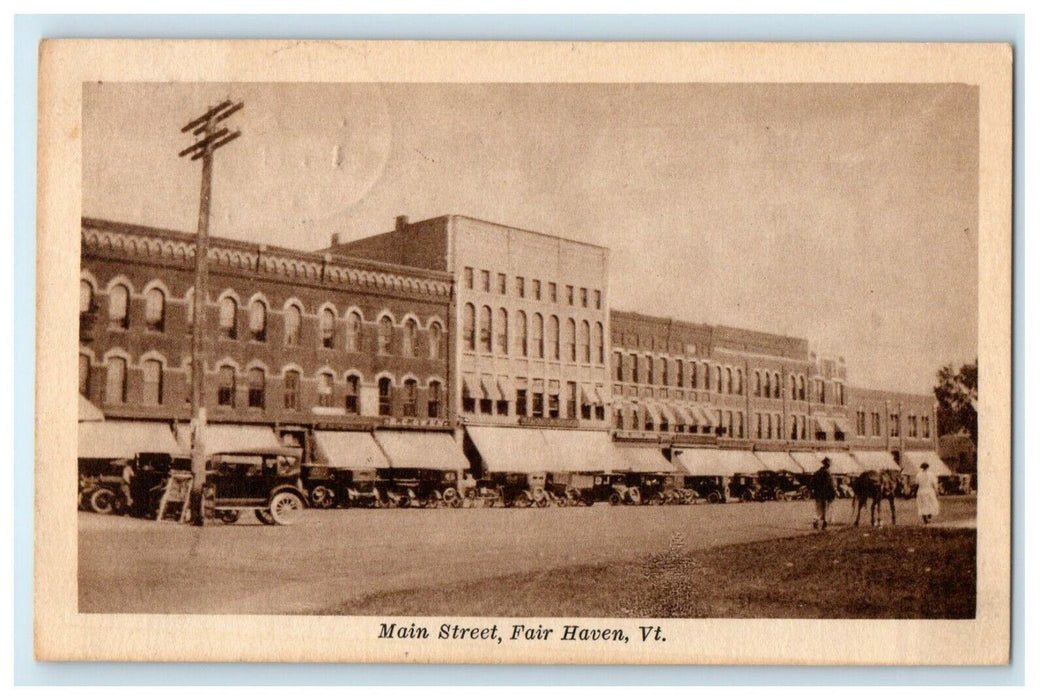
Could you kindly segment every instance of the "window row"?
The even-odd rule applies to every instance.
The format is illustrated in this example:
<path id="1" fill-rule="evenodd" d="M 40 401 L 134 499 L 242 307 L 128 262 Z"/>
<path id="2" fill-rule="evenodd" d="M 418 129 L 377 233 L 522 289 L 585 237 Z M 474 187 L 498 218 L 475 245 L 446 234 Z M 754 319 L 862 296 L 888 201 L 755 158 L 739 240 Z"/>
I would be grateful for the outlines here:
<path id="1" fill-rule="evenodd" d="M 391 378 L 383 377 L 378 380 L 378 416 L 392 416 L 393 396 L 399 396 L 400 416 L 442 418 L 442 383 L 432 379 L 425 389 L 425 396 L 420 396 L 418 380 L 406 378 L 400 387 L 395 386 Z M 266 370 L 252 367 L 242 374 L 232 365 L 219 365 L 216 383 L 216 403 L 220 407 L 266 409 L 270 386 Z M 333 372 L 321 372 L 316 375 L 318 407 L 343 408 L 348 415 L 359 415 L 361 411 L 360 397 L 361 377 L 355 373 L 345 374 L 343 382 L 336 382 Z M 123 404 L 132 402 L 128 394 L 128 363 L 124 357 L 113 356 L 106 360 L 103 398 L 106 404 Z M 160 406 L 164 404 L 164 364 L 159 360 L 149 359 L 142 362 L 141 405 Z M 286 410 L 302 410 L 302 372 L 288 368 L 280 376 L 282 391 L 282 408 Z M 93 369 L 88 355 L 80 354 L 79 393 L 88 394 Z M 185 371 L 186 388 L 191 388 L 191 371 Z M 246 390 L 244 395 L 240 393 L 241 381 Z"/>
<path id="2" fill-rule="evenodd" d="M 475 305 L 469 303 L 464 306 L 462 329 L 464 350 L 509 355 L 510 343 L 514 356 L 561 361 L 603 364 L 605 359 L 603 323 L 597 322 L 591 324 L 585 319 L 579 324 L 569 317 L 562 325 L 558 316 L 550 315 L 546 321 L 541 313 L 533 313 L 529 318 L 523 310 L 515 312 L 511 337 L 509 330 L 509 312 L 504 308 L 493 309 L 488 306 L 481 306 L 478 317 Z"/>
<path id="3" fill-rule="evenodd" d="M 499 388 L 498 394 L 481 387 L 478 396 L 472 392 L 467 384 L 462 384 L 462 401 L 461 410 L 463 414 L 474 414 L 523 417 L 576 419 L 601 421 L 605 419 L 605 407 L 595 396 L 591 396 L 575 382 L 560 382 L 556 380 L 530 380 L 518 377 L 513 388 Z"/>
<path id="4" fill-rule="evenodd" d="M 254 299 L 248 304 L 246 329 L 241 329 L 242 321 L 238 302 L 230 296 L 222 296 L 218 304 L 219 337 L 231 340 L 239 340 L 242 330 L 246 330 L 246 338 L 255 342 L 267 342 L 270 335 L 270 312 L 282 315 L 282 343 L 288 346 L 302 346 L 303 310 L 298 304 L 290 303 L 280 312 L 272 312 L 262 299 Z M 319 310 L 316 340 L 318 346 L 330 349 L 340 348 L 352 352 L 365 352 L 364 319 L 359 312 L 351 311 L 341 320 L 333 308 L 325 305 Z M 408 316 L 403 319 L 399 353 L 408 357 L 419 357 L 425 354 L 433 360 L 442 356 L 443 328 L 441 322 L 432 320 L 424 331 L 413 317 Z M 108 329 L 113 330 L 127 330 L 130 326 L 129 300 L 130 294 L 127 285 L 115 284 L 108 290 Z M 145 325 L 149 331 L 164 332 L 167 306 L 165 294 L 161 289 L 152 286 L 145 294 Z M 373 348 L 378 354 L 390 355 L 395 353 L 395 323 L 390 315 L 384 314 L 378 318 Z M 95 311 L 94 291 L 90 281 L 81 280 L 80 316 Z M 191 331 L 195 316 L 194 294 L 189 292 L 186 304 L 186 324 Z"/>
<path id="5" fill-rule="evenodd" d="M 463 283 L 466 289 L 508 295 L 507 283 L 508 279 L 505 273 L 494 273 L 497 277 L 492 277 L 491 271 L 483 269 L 477 271 L 472 267 L 465 267 L 463 273 Z M 577 286 L 575 298 L 575 285 L 563 285 L 565 304 L 572 306 L 576 304 L 583 308 L 589 308 L 590 292 L 593 309 L 601 309 L 603 303 L 601 290 Z M 537 301 L 546 300 L 551 303 L 559 303 L 559 285 L 555 282 L 532 279 L 529 285 L 529 298 Z M 525 277 L 515 276 L 515 296 L 522 299 L 528 298 L 528 282 Z"/>
<path id="6" fill-rule="evenodd" d="M 655 358 L 649 355 L 641 357 L 637 354 L 630 354 L 626 357 L 620 352 L 615 352 L 613 359 L 613 375 L 616 381 L 691 388 L 725 394 L 743 395 L 744 391 L 743 374 L 739 368 L 733 367 L 714 366 L 706 362 L 685 361 L 681 359 Z"/>
<path id="7" fill-rule="evenodd" d="M 867 436 L 882 437 L 881 415 L 877 412 L 867 412 L 863 410 L 856 411 L 855 431 L 858 436 Z M 910 415 L 907 417 L 908 425 L 907 436 L 913 438 L 921 437 L 927 439 L 931 437 L 931 420 L 929 415 L 918 416 Z M 898 413 L 889 414 L 889 423 L 890 437 L 900 437 L 900 422 Z"/>

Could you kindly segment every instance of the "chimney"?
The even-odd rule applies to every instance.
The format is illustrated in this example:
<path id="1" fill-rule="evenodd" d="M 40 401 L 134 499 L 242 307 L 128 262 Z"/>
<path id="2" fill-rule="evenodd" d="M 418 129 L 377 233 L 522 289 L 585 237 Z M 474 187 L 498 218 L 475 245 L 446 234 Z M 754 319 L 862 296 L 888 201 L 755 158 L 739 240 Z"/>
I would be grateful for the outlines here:
<path id="1" fill-rule="evenodd" d="M 396 232 L 404 232 L 408 225 L 409 221 L 407 215 L 398 215 L 395 220 L 395 228 Z"/>
<path id="2" fill-rule="evenodd" d="M 340 242 L 339 238 L 340 234 L 337 232 L 331 233 L 330 242 L 330 247 L 334 247 L 338 246 Z"/>

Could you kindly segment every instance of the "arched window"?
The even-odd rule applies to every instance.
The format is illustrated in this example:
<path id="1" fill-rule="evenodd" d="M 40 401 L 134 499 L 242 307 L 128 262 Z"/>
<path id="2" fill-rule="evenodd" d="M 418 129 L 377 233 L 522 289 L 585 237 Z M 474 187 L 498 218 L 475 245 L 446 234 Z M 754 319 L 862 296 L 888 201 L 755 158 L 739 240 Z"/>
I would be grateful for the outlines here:
<path id="1" fill-rule="evenodd" d="M 552 359 L 557 361 L 561 359 L 560 336 L 560 323 L 557 315 L 551 315 L 549 319 L 549 343 L 551 350 L 551 355 Z"/>
<path id="2" fill-rule="evenodd" d="M 387 316 L 383 316 L 379 321 L 378 334 L 378 354 L 387 355 L 391 352 L 393 329 L 393 320 Z"/>
<path id="3" fill-rule="evenodd" d="M 265 405 L 265 394 L 266 382 L 265 371 L 260 368 L 253 368 L 248 371 L 248 408 L 264 409 Z"/>
<path id="4" fill-rule="evenodd" d="M 236 377 L 235 368 L 228 365 L 224 365 L 219 368 L 218 391 L 218 405 L 231 408 L 235 407 L 236 386 Z"/>
<path id="5" fill-rule="evenodd" d="M 677 359 L 675 363 L 675 381 L 677 387 L 684 387 L 684 365 L 683 360 Z"/>
<path id="6" fill-rule="evenodd" d="M 301 375 L 297 370 L 289 369 L 284 374 L 284 408 L 287 410 L 300 410 L 301 400 Z"/>
<path id="7" fill-rule="evenodd" d="M 331 350 L 334 346 L 335 328 L 335 314 L 332 309 L 325 307 L 320 310 L 319 321 L 320 346 Z"/>
<path id="8" fill-rule="evenodd" d="M 773 376 L 773 398 L 781 398 L 781 377 L 779 373 L 775 372 Z"/>
<path id="9" fill-rule="evenodd" d="M 222 336 L 229 339 L 237 339 L 237 302 L 231 297 L 227 296 L 222 298 L 219 304 L 219 327 Z"/>
<path id="10" fill-rule="evenodd" d="M 515 341 L 516 355 L 526 357 L 528 353 L 527 328 L 527 320 L 525 312 L 519 310 L 516 315 L 515 328 Z"/>
<path id="11" fill-rule="evenodd" d="M 126 379 L 127 363 L 125 359 L 120 357 L 110 357 L 107 362 L 106 390 L 105 397 L 106 402 L 112 404 L 126 403 L 126 390 L 127 384 Z"/>
<path id="12" fill-rule="evenodd" d="M 346 325 L 346 350 L 350 352 L 357 352 L 361 350 L 362 318 L 359 313 L 354 311 L 348 314 Z"/>
<path id="13" fill-rule="evenodd" d="M 165 297 L 163 292 L 160 288 L 153 287 L 146 292 L 145 303 L 145 319 L 147 330 L 158 332 L 163 332 L 164 328 L 165 314 Z"/>
<path id="14" fill-rule="evenodd" d="M 566 359 L 571 362 L 577 362 L 577 353 L 576 324 L 573 319 L 568 319 L 566 325 L 566 342 L 567 348 Z"/>
<path id="15" fill-rule="evenodd" d="M 158 360 L 148 360 L 142 363 L 142 375 L 143 405 L 150 406 L 158 406 L 163 404 L 163 372 L 162 363 Z"/>
<path id="16" fill-rule="evenodd" d="M 580 329 L 580 336 L 579 340 L 581 356 L 581 362 L 588 364 L 591 363 L 591 345 L 590 326 L 588 320 L 583 320 Z"/>
<path id="17" fill-rule="evenodd" d="M 768 399 L 771 395 L 771 380 L 769 371 L 765 371 L 763 375 L 763 396 Z"/>
<path id="18" fill-rule="evenodd" d="M 360 413 L 359 402 L 360 378 L 356 375 L 348 375 L 346 378 L 346 387 L 345 404 L 346 412 L 351 415 L 356 415 Z"/>
<path id="19" fill-rule="evenodd" d="M 392 404 L 392 384 L 390 378 L 384 377 L 378 381 L 379 416 L 390 416 Z"/>
<path id="20" fill-rule="evenodd" d="M 129 301 L 129 291 L 127 287 L 121 284 L 112 287 L 109 291 L 108 307 L 109 325 L 110 329 L 117 330 L 124 330 L 128 328 L 129 324 L 129 315 L 128 311 Z"/>
<path id="21" fill-rule="evenodd" d="M 300 308 L 295 305 L 290 305 L 285 308 L 283 316 L 284 320 L 284 344 L 290 346 L 295 346 L 300 345 L 301 337 L 301 329 L 302 313 Z"/>
<path id="22" fill-rule="evenodd" d="M 490 306 L 482 306 L 480 314 L 479 343 L 480 351 L 487 353 L 492 353 L 492 311 Z"/>
<path id="23" fill-rule="evenodd" d="M 532 355 L 537 358 L 544 358 L 544 328 L 542 315 L 539 312 L 532 315 L 531 329 L 532 335 L 533 351 Z"/>
<path id="24" fill-rule="evenodd" d="M 403 351 L 404 355 L 408 357 L 416 357 L 418 354 L 418 323 L 412 318 L 407 318 L 404 324 Z"/>
<path id="25" fill-rule="evenodd" d="M 596 349 L 596 360 L 598 364 L 602 365 L 605 361 L 604 334 L 602 323 L 597 322 L 594 327 L 594 333 Z"/>
<path id="26" fill-rule="evenodd" d="M 799 400 L 805 400 L 806 395 L 805 388 L 805 380 L 804 375 L 799 375 L 798 378 L 799 396 Z"/>
<path id="27" fill-rule="evenodd" d="M 437 359 L 441 356 L 442 338 L 443 334 L 442 327 L 439 323 L 433 322 L 429 327 L 428 340 L 429 338 L 429 355 L 430 359 Z"/>
<path id="28" fill-rule="evenodd" d="M 85 397 L 89 395 L 91 368 L 91 360 L 89 355 L 82 353 L 79 356 L 79 393 Z"/>
<path id="29" fill-rule="evenodd" d="M 92 309 L 93 303 L 94 291 L 91 283 L 86 280 L 80 280 L 80 313 L 81 315 L 89 313 Z"/>
<path id="30" fill-rule="evenodd" d="M 464 347 L 468 351 L 475 351 L 476 345 L 475 322 L 475 308 L 471 303 L 466 303 L 464 307 L 462 330 Z"/>
<path id="31" fill-rule="evenodd" d="M 496 314 L 495 321 L 495 344 L 496 352 L 503 356 L 508 356 L 508 311 L 504 308 L 499 308 Z"/>
<path id="32" fill-rule="evenodd" d="M 791 398 L 793 401 L 797 399 L 797 386 L 796 377 L 794 374 L 790 374 L 789 377 L 790 390 Z"/>
<path id="33" fill-rule="evenodd" d="M 328 372 L 321 372 L 318 377 L 317 394 L 318 392 L 318 406 L 328 408 L 334 406 L 334 377 L 332 373 Z"/>
<path id="34" fill-rule="evenodd" d="M 440 405 L 441 407 L 441 385 L 439 381 L 434 380 L 429 382 L 428 389 L 428 402 L 427 400 L 428 409 L 427 414 L 429 418 L 439 418 L 441 414 Z"/>
<path id="35" fill-rule="evenodd" d="M 402 408 L 402 416 L 412 418 L 417 417 L 418 392 L 417 381 L 413 379 L 408 379 L 403 383 Z"/>
<path id="36" fill-rule="evenodd" d="M 249 317 L 249 327 L 251 339 L 256 342 L 265 342 L 267 329 L 267 308 L 264 302 L 258 298 L 251 302 Z"/>

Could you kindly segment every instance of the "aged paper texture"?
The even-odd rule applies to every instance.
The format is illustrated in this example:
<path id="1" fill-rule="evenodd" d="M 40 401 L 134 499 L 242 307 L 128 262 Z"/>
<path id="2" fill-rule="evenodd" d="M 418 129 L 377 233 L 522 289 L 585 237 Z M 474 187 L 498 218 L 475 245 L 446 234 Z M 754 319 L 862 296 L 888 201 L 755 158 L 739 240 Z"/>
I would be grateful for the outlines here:
<path id="1" fill-rule="evenodd" d="M 36 375 L 35 650 L 38 660 L 534 663 L 983 665 L 1008 663 L 1010 628 L 1012 50 L 1003 44 L 789 44 L 47 40 L 40 45 Z M 960 403 L 942 405 L 944 379 Z M 197 245 L 208 245 L 207 265 L 195 265 Z"/>

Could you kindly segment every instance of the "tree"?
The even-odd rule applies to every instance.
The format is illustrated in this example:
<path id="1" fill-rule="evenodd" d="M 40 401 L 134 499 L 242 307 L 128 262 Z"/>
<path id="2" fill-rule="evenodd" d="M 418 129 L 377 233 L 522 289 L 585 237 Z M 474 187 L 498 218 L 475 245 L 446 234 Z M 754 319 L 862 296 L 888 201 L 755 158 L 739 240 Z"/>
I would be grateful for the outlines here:
<path id="1" fill-rule="evenodd" d="M 978 438 L 977 402 L 978 366 L 976 358 L 973 364 L 963 364 L 956 373 L 951 364 L 941 367 L 937 374 L 938 381 L 934 391 L 938 402 L 937 411 L 938 433 L 942 435 L 961 433 L 967 433 L 976 446 Z"/>

